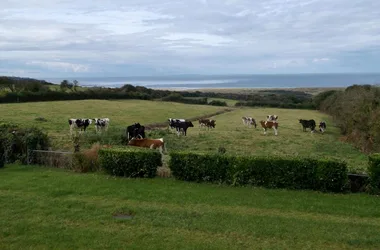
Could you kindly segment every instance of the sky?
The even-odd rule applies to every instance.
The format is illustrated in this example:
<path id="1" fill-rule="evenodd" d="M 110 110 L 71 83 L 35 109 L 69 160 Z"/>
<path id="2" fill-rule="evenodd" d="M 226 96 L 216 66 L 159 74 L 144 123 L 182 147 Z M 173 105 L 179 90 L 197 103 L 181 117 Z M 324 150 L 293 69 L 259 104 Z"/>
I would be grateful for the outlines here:
<path id="1" fill-rule="evenodd" d="M 380 0 L 374 0 L 158 0 L 4 0 L 0 0 L 0 75 L 37 77 L 86 76 L 147 76 L 181 74 L 259 74 L 359 72 L 380 72 Z"/>

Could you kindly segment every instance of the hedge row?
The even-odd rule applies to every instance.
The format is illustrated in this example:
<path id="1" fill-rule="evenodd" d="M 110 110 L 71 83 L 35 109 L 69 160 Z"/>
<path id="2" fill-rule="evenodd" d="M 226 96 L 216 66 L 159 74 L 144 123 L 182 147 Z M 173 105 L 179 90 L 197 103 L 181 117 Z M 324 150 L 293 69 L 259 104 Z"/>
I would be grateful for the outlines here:
<path id="1" fill-rule="evenodd" d="M 376 153 L 369 156 L 369 161 L 368 172 L 370 181 L 370 185 L 372 193 L 380 193 L 380 154 L 378 153 Z"/>
<path id="2" fill-rule="evenodd" d="M 157 167 L 162 165 L 161 154 L 157 151 L 147 149 L 143 149 L 134 147 L 128 147 L 121 149 L 99 149 L 99 159 L 100 167 L 106 171 L 109 174 L 117 176 L 130 177 L 139 177 L 152 178 L 156 176 Z"/>
<path id="3" fill-rule="evenodd" d="M 347 165 L 343 162 L 328 160 L 319 160 L 307 158 L 293 158 L 245 157 L 229 156 L 218 154 L 204 154 L 177 152 L 172 152 L 169 166 L 174 177 L 180 180 L 201 182 L 204 181 L 209 182 L 224 183 L 232 185 L 251 185 L 272 188 L 307 189 L 337 192 L 343 191 L 347 183 Z"/>

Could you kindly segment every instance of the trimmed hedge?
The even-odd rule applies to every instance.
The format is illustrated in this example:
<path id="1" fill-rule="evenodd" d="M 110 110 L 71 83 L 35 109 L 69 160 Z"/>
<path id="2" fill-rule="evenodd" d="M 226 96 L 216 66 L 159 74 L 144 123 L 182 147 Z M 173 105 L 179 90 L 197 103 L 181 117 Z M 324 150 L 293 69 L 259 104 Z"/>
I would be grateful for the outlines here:
<path id="1" fill-rule="evenodd" d="M 100 167 L 106 171 L 109 174 L 117 176 L 132 177 L 137 177 L 152 178 L 156 176 L 157 167 L 162 165 L 161 154 L 157 151 L 132 147 L 128 147 L 120 149 L 99 149 L 99 159 Z"/>
<path id="2" fill-rule="evenodd" d="M 378 153 L 374 153 L 376 154 L 373 154 L 368 157 L 369 161 L 368 172 L 370 179 L 370 183 L 371 191 L 375 193 L 379 193 L 380 191 L 380 154 Z"/>
<path id="3" fill-rule="evenodd" d="M 207 154 L 176 152 L 171 152 L 171 157 L 169 166 L 174 177 L 179 180 L 200 182 L 204 181 L 218 183 L 224 183 L 232 185 L 251 185 L 272 188 L 307 189 L 326 191 L 339 192 L 343 191 L 347 183 L 347 165 L 343 162 L 328 160 L 319 160 L 307 158 L 293 158 L 261 157 L 247 157 L 229 156 L 218 154 Z"/>

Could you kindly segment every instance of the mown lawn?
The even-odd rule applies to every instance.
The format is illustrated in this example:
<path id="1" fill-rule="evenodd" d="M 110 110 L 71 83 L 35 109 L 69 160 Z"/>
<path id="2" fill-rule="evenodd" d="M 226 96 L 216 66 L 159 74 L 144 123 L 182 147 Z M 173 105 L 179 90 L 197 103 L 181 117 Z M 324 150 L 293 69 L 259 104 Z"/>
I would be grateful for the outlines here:
<path id="1" fill-rule="evenodd" d="M 9 165 L 0 170 L 0 249 L 380 249 L 380 198 L 363 194 L 325 194 L 308 191 L 292 191 L 245 187 L 233 187 L 182 182 L 171 179 L 134 179 L 116 178 L 100 174 L 78 174 L 58 169 L 29 166 Z M 112 214 L 122 212 L 134 215 L 132 219 L 123 220 L 113 218 Z"/>
<path id="2" fill-rule="evenodd" d="M 216 128 L 211 130 L 204 128 L 200 129 L 197 123 L 194 128 L 190 128 L 186 137 L 178 137 L 174 134 L 170 134 L 165 137 L 167 144 L 168 150 L 181 150 L 209 152 L 217 152 L 219 147 L 224 147 L 227 153 L 243 155 L 263 155 L 317 157 L 316 158 L 326 157 L 337 159 L 345 160 L 349 165 L 350 170 L 365 171 L 367 167 L 367 156 L 356 149 L 350 144 L 340 141 L 340 130 L 335 126 L 330 117 L 317 111 L 307 110 L 264 108 L 243 108 L 213 117 L 216 121 Z M 323 120 L 327 122 L 327 131 L 323 134 L 319 133 L 310 133 L 310 128 L 304 133 L 298 119 L 313 119 L 318 123 Z M 268 130 L 267 135 L 263 135 L 263 130 L 258 122 L 262 119 L 265 119 L 267 114 L 277 114 L 279 123 L 278 136 L 275 136 L 273 130 Z M 253 116 L 258 124 L 257 128 L 249 128 L 242 123 L 242 116 Z"/>

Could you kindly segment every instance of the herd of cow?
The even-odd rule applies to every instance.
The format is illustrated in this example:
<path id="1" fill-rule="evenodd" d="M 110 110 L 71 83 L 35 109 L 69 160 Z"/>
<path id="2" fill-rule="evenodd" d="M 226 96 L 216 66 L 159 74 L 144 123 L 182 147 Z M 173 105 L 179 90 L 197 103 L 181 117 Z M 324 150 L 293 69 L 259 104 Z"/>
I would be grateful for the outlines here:
<path id="1" fill-rule="evenodd" d="M 165 144 L 163 138 L 157 139 L 147 139 L 145 135 L 145 127 L 139 123 L 134 123 L 126 128 L 126 134 L 128 142 L 128 145 L 141 147 L 145 147 L 154 149 L 158 148 L 162 154 L 165 148 Z M 78 129 L 81 131 L 85 131 L 88 126 L 94 122 L 95 126 L 96 132 L 107 131 L 110 120 L 109 118 L 95 118 L 93 119 L 69 119 L 70 133 L 72 133 L 74 129 Z M 186 136 L 187 130 L 190 127 L 194 127 L 193 122 L 183 119 L 168 118 L 168 128 L 176 131 L 178 136 L 182 135 Z M 278 133 L 278 115 L 267 115 L 266 120 L 261 120 L 260 124 L 266 134 L 268 129 L 273 129 L 276 136 Z M 315 120 L 308 120 L 300 119 L 299 121 L 302 125 L 304 132 L 308 128 L 310 128 L 311 132 L 315 132 L 316 124 Z M 199 119 L 199 128 L 206 127 L 209 129 L 215 128 L 216 124 L 216 120 L 210 119 Z M 242 117 L 243 124 L 249 127 L 257 127 L 257 124 L 254 118 L 250 117 Z M 319 123 L 319 131 L 324 133 L 326 126 L 326 122 L 323 121 Z"/>

